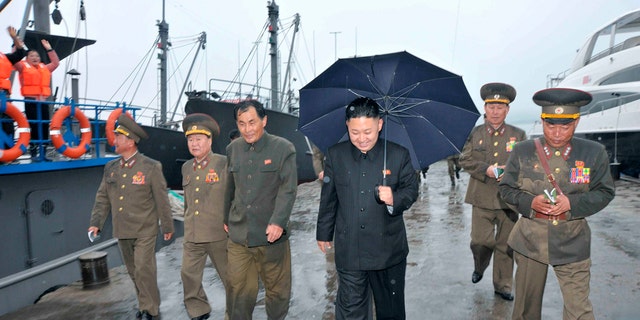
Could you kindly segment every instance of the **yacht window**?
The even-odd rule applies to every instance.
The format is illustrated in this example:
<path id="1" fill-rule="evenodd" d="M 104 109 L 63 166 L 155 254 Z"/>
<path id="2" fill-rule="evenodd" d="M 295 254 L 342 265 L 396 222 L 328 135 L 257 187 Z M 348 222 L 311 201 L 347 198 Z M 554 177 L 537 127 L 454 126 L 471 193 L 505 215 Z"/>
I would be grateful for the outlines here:
<path id="1" fill-rule="evenodd" d="M 640 81 L 640 65 L 638 65 L 633 67 L 615 74 L 607 78 L 600 83 L 600 85 L 609 85 L 614 84 L 631 82 Z"/>

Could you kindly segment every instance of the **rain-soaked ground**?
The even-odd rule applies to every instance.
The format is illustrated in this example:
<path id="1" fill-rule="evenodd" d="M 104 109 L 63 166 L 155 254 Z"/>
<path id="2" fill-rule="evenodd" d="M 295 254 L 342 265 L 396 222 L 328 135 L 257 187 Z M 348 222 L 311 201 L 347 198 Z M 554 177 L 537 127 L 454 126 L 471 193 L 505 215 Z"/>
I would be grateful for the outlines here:
<path id="1" fill-rule="evenodd" d="M 451 187 L 446 171 L 446 162 L 440 162 L 431 166 L 426 179 L 422 181 L 419 199 L 405 215 L 410 247 L 406 279 L 406 299 L 407 319 L 509 319 L 513 303 L 501 299 L 494 294 L 491 279 L 491 265 L 480 283 L 473 285 L 470 280 L 473 267 L 469 243 L 471 207 L 463 202 L 469 176 L 463 172 L 455 187 Z M 592 230 L 592 261 L 591 298 L 597 319 L 640 319 L 640 211 L 640 184 L 622 180 L 616 182 L 617 196 L 607 208 L 588 219 Z M 337 282 L 332 254 L 323 255 L 316 246 L 315 227 L 320 188 L 316 182 L 300 185 L 291 220 L 291 240 L 293 279 L 293 292 L 288 319 L 333 319 Z M 17 319 L 135 319 L 136 302 L 133 286 L 122 266 L 110 270 L 110 284 L 100 288 L 85 290 L 79 281 L 44 296 L 37 304 L 0 317 L 0 320 Z M 179 274 L 183 239 L 179 239 L 158 252 L 158 280 L 162 298 L 161 313 L 163 319 L 188 319 L 182 300 L 182 286 Z M 224 294 L 219 278 L 209 262 L 204 275 L 205 288 L 213 308 L 212 319 L 221 319 L 224 311 Z M 562 319 L 562 298 L 554 273 L 550 270 L 544 297 L 542 319 Z M 266 319 L 262 291 L 254 313 L 254 319 Z"/>

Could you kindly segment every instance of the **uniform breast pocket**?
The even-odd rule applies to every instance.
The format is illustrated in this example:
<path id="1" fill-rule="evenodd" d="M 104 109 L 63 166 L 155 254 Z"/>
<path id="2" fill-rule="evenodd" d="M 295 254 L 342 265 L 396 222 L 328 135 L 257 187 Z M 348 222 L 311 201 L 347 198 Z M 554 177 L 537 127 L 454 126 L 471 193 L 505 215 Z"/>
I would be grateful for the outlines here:
<path id="1" fill-rule="evenodd" d="M 276 165 L 272 164 L 266 164 L 260 168 L 260 173 L 265 179 L 262 181 L 276 181 L 278 173 L 278 168 Z"/>
<path id="2" fill-rule="evenodd" d="M 260 170 L 262 172 L 274 172 L 278 170 L 277 166 L 271 163 L 270 163 L 261 167 Z"/>
<path id="3" fill-rule="evenodd" d="M 473 152 L 482 153 L 484 153 L 486 150 L 485 146 L 483 144 L 479 144 L 477 145 L 473 148 Z"/>

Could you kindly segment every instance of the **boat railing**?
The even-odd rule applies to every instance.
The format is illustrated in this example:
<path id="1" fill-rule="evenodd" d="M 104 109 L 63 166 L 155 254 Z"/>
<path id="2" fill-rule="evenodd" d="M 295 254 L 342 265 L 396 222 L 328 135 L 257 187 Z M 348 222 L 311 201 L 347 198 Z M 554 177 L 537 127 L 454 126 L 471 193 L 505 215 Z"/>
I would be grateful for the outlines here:
<path id="1" fill-rule="evenodd" d="M 586 115 L 603 111 L 621 106 L 640 99 L 640 93 L 631 93 L 623 95 L 614 93 L 612 98 L 604 99 L 597 101 L 590 106 L 588 106 L 581 111 L 581 115 Z"/>
<path id="2" fill-rule="evenodd" d="M 570 70 L 571 69 L 567 69 L 555 75 L 551 74 L 547 74 L 547 88 L 552 88 L 557 87 L 560 82 L 565 79 Z"/>
<path id="3" fill-rule="evenodd" d="M 607 48 L 594 55 L 589 59 L 585 65 L 587 65 L 603 58 L 623 50 L 623 43 L 620 43 L 612 47 Z"/>
<path id="4" fill-rule="evenodd" d="M 104 163 L 113 157 L 112 149 L 107 142 L 105 129 L 108 117 L 115 109 L 121 109 L 136 118 L 136 114 L 139 108 L 135 107 L 130 107 L 125 103 L 100 104 L 88 103 L 78 103 L 67 97 L 62 102 L 52 101 L 40 101 L 17 99 L 12 99 L 0 92 L 0 110 L 6 110 L 7 103 L 13 104 L 16 108 L 21 109 L 25 102 L 30 103 L 36 103 L 37 113 L 37 119 L 27 119 L 29 126 L 35 128 L 35 132 L 29 128 L 30 135 L 29 144 L 21 148 L 23 154 L 8 162 L 0 162 L 0 173 L 12 173 L 15 169 L 21 172 L 14 164 L 27 165 L 53 165 L 57 162 L 71 162 L 92 161 L 97 164 Z M 15 120 L 0 111 L 3 116 L 0 120 L 0 150 L 8 150 L 15 146 L 21 133 L 27 128 L 16 127 Z M 68 147 L 76 147 L 80 144 L 82 134 L 79 120 L 75 116 L 74 110 L 80 110 L 88 120 L 91 132 L 90 146 L 86 152 L 77 158 L 71 158 L 64 155 L 62 150 Z M 70 116 L 66 117 L 62 122 L 60 133 L 65 143 L 63 147 L 56 149 L 50 137 L 43 132 L 49 132 L 52 119 L 56 113 L 66 106 L 68 106 L 73 110 Z M 47 108 L 51 110 L 49 119 L 41 119 L 41 108 Z M 13 126 L 13 130 L 6 132 L 9 123 Z M 82 132 L 87 130 L 83 127 Z"/>
<path id="5" fill-rule="evenodd" d="M 266 109 L 272 109 L 283 112 L 297 114 L 298 106 L 298 100 L 296 95 L 294 94 L 295 90 L 287 90 L 286 93 L 280 90 L 277 92 L 278 96 L 284 97 L 280 106 L 276 106 L 272 105 L 271 88 L 249 83 L 228 80 L 216 78 L 209 78 L 208 91 L 192 91 L 186 94 L 191 98 L 210 99 L 232 103 L 236 103 L 247 100 L 256 100 L 261 102 Z"/>

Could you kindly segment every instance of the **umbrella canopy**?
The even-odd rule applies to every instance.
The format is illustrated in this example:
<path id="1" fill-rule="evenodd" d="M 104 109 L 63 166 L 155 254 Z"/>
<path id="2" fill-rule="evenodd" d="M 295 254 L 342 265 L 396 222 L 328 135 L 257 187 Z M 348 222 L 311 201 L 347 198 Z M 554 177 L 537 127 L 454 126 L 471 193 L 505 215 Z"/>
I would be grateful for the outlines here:
<path id="1" fill-rule="evenodd" d="M 345 123 L 345 107 L 356 98 L 364 96 L 376 100 L 381 107 L 385 125 L 380 136 L 406 147 L 410 152 L 414 168 L 421 169 L 452 154 L 460 153 L 468 135 L 479 117 L 479 113 L 470 96 L 461 77 L 403 51 L 395 53 L 363 57 L 340 59 L 300 90 L 299 129 L 322 150 L 326 151 L 333 144 L 349 139 Z"/>

